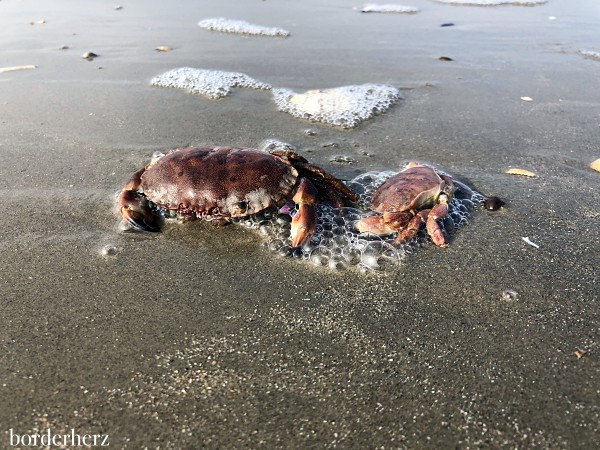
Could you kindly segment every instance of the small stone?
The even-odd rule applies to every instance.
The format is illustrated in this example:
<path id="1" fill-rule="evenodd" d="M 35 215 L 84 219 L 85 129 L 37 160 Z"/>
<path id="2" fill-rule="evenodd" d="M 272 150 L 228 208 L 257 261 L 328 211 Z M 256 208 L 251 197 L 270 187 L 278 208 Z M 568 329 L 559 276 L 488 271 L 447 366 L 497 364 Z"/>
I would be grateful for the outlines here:
<path id="1" fill-rule="evenodd" d="M 86 59 L 91 61 L 92 60 L 97 57 L 99 57 L 99 55 L 92 52 L 85 52 L 82 56 L 82 58 Z"/>
<path id="2" fill-rule="evenodd" d="M 494 211 L 498 210 L 499 209 L 505 205 L 505 202 L 501 199 L 497 197 L 493 196 L 487 198 L 484 202 L 484 206 L 487 210 Z"/>
<path id="3" fill-rule="evenodd" d="M 449 57 L 445 56 L 442 56 L 438 58 L 441 61 L 453 61 L 453 59 Z"/>
<path id="4" fill-rule="evenodd" d="M 334 155 L 330 160 L 330 161 L 335 162 L 351 164 L 354 164 L 358 162 L 357 160 L 351 157 L 344 155 Z"/>
<path id="5" fill-rule="evenodd" d="M 109 245 L 105 245 L 101 250 L 101 254 L 104 256 L 113 256 L 117 254 L 118 252 L 117 248 L 115 246 Z"/>
<path id="6" fill-rule="evenodd" d="M 171 48 L 168 46 L 158 46 L 154 49 L 157 51 L 162 52 L 166 52 L 171 51 Z"/>

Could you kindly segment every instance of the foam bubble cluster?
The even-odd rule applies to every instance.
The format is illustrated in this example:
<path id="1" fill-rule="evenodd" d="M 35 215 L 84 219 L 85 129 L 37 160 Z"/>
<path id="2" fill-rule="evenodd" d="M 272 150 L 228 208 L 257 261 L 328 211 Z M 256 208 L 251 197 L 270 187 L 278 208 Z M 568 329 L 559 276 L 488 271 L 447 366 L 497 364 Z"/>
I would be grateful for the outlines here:
<path id="1" fill-rule="evenodd" d="M 296 152 L 296 148 L 292 145 L 288 143 L 275 139 L 266 139 L 259 148 L 263 151 L 269 152 L 278 151 L 291 151 Z"/>
<path id="2" fill-rule="evenodd" d="M 203 28 L 208 30 L 229 33 L 263 36 L 286 37 L 290 35 L 290 32 L 284 29 L 276 27 L 266 27 L 249 23 L 241 20 L 234 20 L 223 18 L 210 18 L 199 21 L 198 25 Z"/>
<path id="3" fill-rule="evenodd" d="M 361 12 L 366 13 L 396 13 L 413 14 L 419 12 L 418 8 L 410 6 L 406 6 L 394 4 L 376 4 L 370 3 L 364 5 L 360 10 Z"/>
<path id="4" fill-rule="evenodd" d="M 397 102 L 401 97 L 398 89 L 388 85 L 374 84 L 369 84 L 346 86 L 322 90 L 311 90 L 301 94 L 285 88 L 273 89 L 273 95 L 278 109 L 296 117 L 346 128 L 354 127 L 363 121 L 384 112 Z"/>
<path id="5" fill-rule="evenodd" d="M 600 61 L 600 52 L 593 51 L 587 50 L 580 50 L 579 53 L 585 57 L 585 58 L 594 60 L 599 61 Z"/>
<path id="6" fill-rule="evenodd" d="M 374 214 L 367 210 L 373 193 L 383 182 L 397 173 L 390 171 L 383 172 L 368 172 L 357 177 L 346 184 L 358 195 L 358 208 L 333 208 L 325 204 L 317 204 L 318 221 L 315 234 L 309 243 L 302 248 L 291 248 L 289 239 L 294 206 L 290 204 L 278 209 L 269 209 L 258 214 L 233 221 L 239 225 L 258 230 L 266 239 L 266 246 L 271 250 L 281 255 L 305 260 L 315 265 L 338 269 L 356 267 L 362 270 L 387 270 L 399 266 L 409 254 L 426 245 L 430 245 L 431 240 L 424 229 L 415 237 L 399 246 L 392 245 L 396 234 L 381 237 L 368 233 L 360 233 L 355 230 L 355 225 L 358 220 Z M 449 213 L 440 223 L 444 233 L 448 234 L 467 223 L 468 217 L 474 207 L 482 204 L 485 197 L 462 184 L 450 203 Z"/>
<path id="7" fill-rule="evenodd" d="M 547 3 L 547 0 L 433 0 L 441 3 L 452 4 L 456 5 L 475 6 L 496 6 L 505 5 L 528 6 L 532 6 L 539 5 Z"/>
<path id="8" fill-rule="evenodd" d="M 268 90 L 272 88 L 269 84 L 256 80 L 242 73 L 200 69 L 187 67 L 183 67 L 170 70 L 153 78 L 150 83 L 155 86 L 168 87 L 186 89 L 195 94 L 200 94 L 210 98 L 215 99 L 224 97 L 230 93 L 232 87 L 242 87 Z"/>

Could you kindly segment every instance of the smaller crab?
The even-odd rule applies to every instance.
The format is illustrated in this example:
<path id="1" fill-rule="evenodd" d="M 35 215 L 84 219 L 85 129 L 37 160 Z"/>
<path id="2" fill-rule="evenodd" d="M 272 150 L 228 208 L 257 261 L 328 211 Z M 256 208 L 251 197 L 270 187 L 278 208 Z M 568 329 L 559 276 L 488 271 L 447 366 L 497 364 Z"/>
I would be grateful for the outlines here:
<path id="1" fill-rule="evenodd" d="M 315 205 L 316 201 L 324 201 L 338 207 L 356 200 L 354 194 L 337 178 L 292 151 L 281 151 L 270 153 L 253 149 L 217 146 L 219 147 L 194 147 L 174 149 L 158 155 L 144 168 L 135 173 L 123 188 L 119 196 L 117 208 L 125 221 L 135 230 L 160 231 L 160 211 L 190 220 L 201 219 L 211 221 L 216 225 L 227 225 L 232 219 L 254 215 L 268 208 L 281 206 L 291 201 L 296 202 L 297 210 L 291 222 L 291 247 L 304 246 L 315 232 L 317 217 Z"/>
<path id="2" fill-rule="evenodd" d="M 458 186 L 450 176 L 439 173 L 431 166 L 410 162 L 405 170 L 389 178 L 375 191 L 370 204 L 370 209 L 383 215 L 366 217 L 356 223 L 356 229 L 360 232 L 369 232 L 379 235 L 387 235 L 398 231 L 394 244 L 398 245 L 415 236 L 424 224 L 431 239 L 439 247 L 448 247 L 437 220 L 444 218 L 448 214 L 450 202 Z"/>

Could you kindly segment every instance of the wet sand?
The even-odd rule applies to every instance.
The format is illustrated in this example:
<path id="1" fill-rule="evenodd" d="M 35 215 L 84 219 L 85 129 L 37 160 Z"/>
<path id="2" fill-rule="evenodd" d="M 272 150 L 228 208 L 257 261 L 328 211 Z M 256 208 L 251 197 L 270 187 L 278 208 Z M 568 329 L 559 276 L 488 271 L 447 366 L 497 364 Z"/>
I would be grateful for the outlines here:
<path id="1" fill-rule="evenodd" d="M 537 7 L 464 7 L 419 0 L 407 3 L 422 10 L 416 14 L 360 14 L 351 2 L 232 2 L 124 3 L 122 11 L 101 2 L 53 1 L 0 1 L 0 67 L 35 64 L 37 69 L 0 74 L 0 250 L 0 448 L 9 448 L 9 429 L 21 435 L 51 428 L 52 433 L 109 434 L 111 448 L 343 447 L 348 448 L 595 448 L 600 424 L 598 264 L 599 244 L 598 173 L 587 167 L 599 154 L 600 62 L 582 58 L 578 50 L 599 50 L 595 26 L 600 10 L 594 1 L 552 1 Z M 493 213 L 478 208 L 466 226 L 452 234 L 449 249 L 423 248 L 398 269 L 387 273 L 329 270 L 279 256 L 265 248 L 259 233 L 235 225 L 218 229 L 196 222 L 169 227 L 157 235 L 119 234 L 114 210 L 115 192 L 156 151 L 187 145 L 218 144 L 258 147 L 269 137 L 291 143 L 308 159 L 347 179 L 369 170 L 391 170 L 410 160 L 432 163 L 484 193 L 507 199 L 507 208 Z M 226 99 L 210 100 L 178 90 L 150 87 L 149 79 L 164 71 L 183 66 L 240 72 L 269 84 L 299 91 L 373 82 L 399 87 L 405 99 L 385 113 L 350 130 L 306 122 L 276 110 L 270 92 L 236 88 Z M 196 22 L 209 17 L 226 17 L 290 30 L 289 38 L 246 37 L 202 30 Z M 509 166 L 535 171 L 537 179 L 505 175 Z M 357 158 L 354 166 L 329 162 L 334 153 Z M 80 57 L 87 50 L 101 55 L 91 62 Z M 105 246 L 116 247 L 116 255 L 102 255 Z M 158 45 L 172 46 L 171 52 L 155 52 Z M 539 250 L 522 241 L 523 236 L 538 244 Z"/>

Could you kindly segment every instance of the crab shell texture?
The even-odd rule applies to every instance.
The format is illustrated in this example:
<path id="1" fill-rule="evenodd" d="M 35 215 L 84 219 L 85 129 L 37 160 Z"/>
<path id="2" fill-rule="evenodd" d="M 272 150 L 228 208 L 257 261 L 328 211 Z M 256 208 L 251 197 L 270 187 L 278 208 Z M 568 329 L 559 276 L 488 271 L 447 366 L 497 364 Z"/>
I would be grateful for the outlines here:
<path id="1" fill-rule="evenodd" d="M 149 164 L 141 177 L 140 188 L 149 200 L 161 208 L 183 212 L 193 212 L 203 215 L 209 214 L 230 217 L 241 217 L 254 214 L 272 206 L 279 205 L 288 200 L 298 178 L 298 172 L 286 159 L 255 149 L 227 147 L 192 147 L 173 150 Z"/>
<path id="2" fill-rule="evenodd" d="M 371 209 L 378 213 L 412 211 L 418 211 L 435 206 L 441 193 L 445 193 L 451 200 L 455 187 L 450 177 L 438 174 L 432 167 L 416 163 L 411 163 L 406 170 L 391 177 L 382 184 L 375 192 L 371 201 Z"/>

